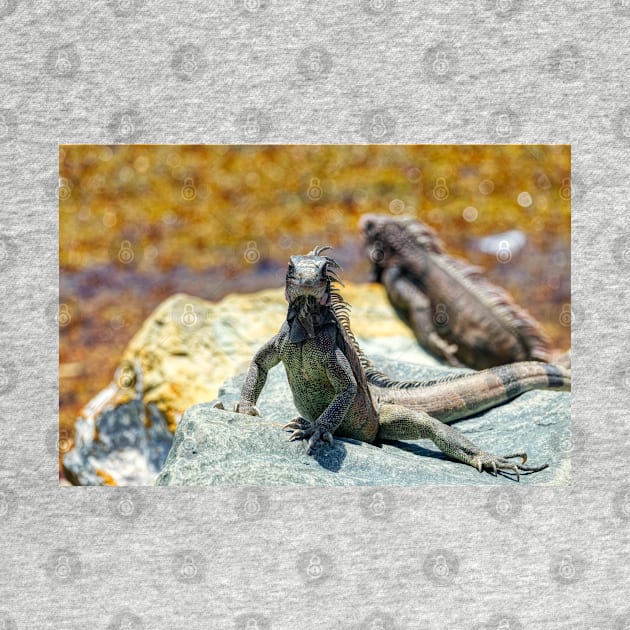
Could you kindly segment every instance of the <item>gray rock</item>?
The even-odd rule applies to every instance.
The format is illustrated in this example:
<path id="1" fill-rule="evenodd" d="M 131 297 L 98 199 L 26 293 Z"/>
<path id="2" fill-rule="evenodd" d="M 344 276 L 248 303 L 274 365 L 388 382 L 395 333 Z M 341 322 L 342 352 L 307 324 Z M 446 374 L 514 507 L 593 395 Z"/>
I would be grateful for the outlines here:
<path id="1" fill-rule="evenodd" d="M 178 426 L 166 463 L 156 481 L 156 485 L 299 485 L 318 486 L 359 485 L 364 486 L 444 484 L 510 484 L 509 480 L 486 473 L 480 474 L 470 467 L 448 459 L 428 440 L 370 445 L 353 440 L 336 438 L 334 446 L 324 445 L 312 456 L 306 455 L 304 441 L 288 442 L 288 433 L 281 426 L 297 415 L 283 368 L 279 366 L 271 370 L 259 402 L 262 417 L 253 417 L 212 408 L 212 403 L 196 405 L 187 410 Z M 525 449 L 532 464 L 549 463 L 550 468 L 534 475 L 520 477 L 522 484 L 561 485 L 569 482 L 571 433 L 570 412 L 570 393 L 531 391 L 510 402 L 471 419 L 460 421 L 455 426 L 484 449 L 501 455 Z M 389 361 L 375 356 L 376 363 L 395 378 L 430 378 L 449 373 L 452 369 Z M 244 378 L 242 374 L 226 382 L 218 395 L 228 409 L 238 397 Z"/>

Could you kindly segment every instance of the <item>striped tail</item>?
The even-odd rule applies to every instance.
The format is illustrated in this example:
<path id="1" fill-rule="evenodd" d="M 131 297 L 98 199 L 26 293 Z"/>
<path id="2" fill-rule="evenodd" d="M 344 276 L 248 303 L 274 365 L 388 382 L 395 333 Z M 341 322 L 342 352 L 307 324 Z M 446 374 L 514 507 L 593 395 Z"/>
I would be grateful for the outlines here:
<path id="1" fill-rule="evenodd" d="M 571 391 L 571 372 L 564 367 L 540 362 L 528 361 L 515 363 L 457 376 L 449 380 L 439 380 L 433 384 L 419 383 L 417 387 L 375 387 L 373 391 L 378 403 L 393 403 L 422 411 L 446 423 L 467 417 L 504 403 L 528 391 L 536 389 L 550 389 L 560 391 Z"/>

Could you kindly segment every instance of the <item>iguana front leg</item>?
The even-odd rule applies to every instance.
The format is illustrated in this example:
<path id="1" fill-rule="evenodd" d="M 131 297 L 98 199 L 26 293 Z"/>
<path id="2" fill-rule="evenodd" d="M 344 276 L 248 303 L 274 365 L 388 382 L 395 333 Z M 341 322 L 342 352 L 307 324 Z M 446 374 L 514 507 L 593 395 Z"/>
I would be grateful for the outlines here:
<path id="1" fill-rule="evenodd" d="M 431 301 L 420 289 L 408 279 L 398 267 L 393 267 L 384 271 L 382 275 L 382 281 L 386 288 L 390 299 L 397 307 L 407 312 L 411 327 L 420 345 L 435 356 L 444 360 L 450 365 L 456 367 L 463 367 L 462 363 L 456 358 L 457 345 L 447 343 L 440 335 L 436 328 L 436 321 L 432 314 Z"/>
<path id="2" fill-rule="evenodd" d="M 312 421 L 299 417 L 293 420 L 283 428 L 295 429 L 288 440 L 308 438 L 307 454 L 311 454 L 322 441 L 333 443 L 333 435 L 344 419 L 347 412 L 354 401 L 357 391 L 357 383 L 348 360 L 340 349 L 336 347 L 327 357 L 322 367 L 330 384 L 334 390 L 335 394 L 330 403 L 316 420 Z M 304 388 L 318 387 L 305 382 Z"/>
<path id="3" fill-rule="evenodd" d="M 261 347 L 256 353 L 249 368 L 241 394 L 239 402 L 235 404 L 234 411 L 248 415 L 261 415 L 256 405 L 256 403 L 266 381 L 269 370 L 280 362 L 280 356 L 277 349 L 277 336 L 274 336 Z"/>
<path id="4" fill-rule="evenodd" d="M 537 467 L 524 466 L 527 456 L 526 452 L 502 456 L 493 455 L 482 450 L 458 431 L 423 412 L 414 410 L 399 405 L 384 403 L 379 408 L 379 439 L 398 440 L 431 439 L 439 449 L 451 457 L 474 467 L 480 472 L 484 470 L 492 471 L 496 475 L 498 470 L 508 471 L 515 474 L 518 480 L 520 473 L 533 473 L 547 468 L 547 464 Z M 521 458 L 521 464 L 509 460 L 513 458 Z"/>

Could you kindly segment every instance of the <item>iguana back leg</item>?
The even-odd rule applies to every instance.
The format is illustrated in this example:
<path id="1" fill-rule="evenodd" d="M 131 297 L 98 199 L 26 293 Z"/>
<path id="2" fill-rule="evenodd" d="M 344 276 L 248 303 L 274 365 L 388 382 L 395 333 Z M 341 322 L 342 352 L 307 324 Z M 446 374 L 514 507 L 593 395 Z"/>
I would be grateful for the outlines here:
<path id="1" fill-rule="evenodd" d="M 526 453 L 521 453 L 502 456 L 493 455 L 482 450 L 455 428 L 445 424 L 421 411 L 414 410 L 398 405 L 385 403 L 379 406 L 379 428 L 378 439 L 399 440 L 431 439 L 440 450 L 451 457 L 474 467 L 480 472 L 484 470 L 492 471 L 495 475 L 498 470 L 513 472 L 518 479 L 521 472 L 530 473 L 539 471 L 547 468 L 547 464 L 537 467 L 524 466 L 527 457 Z M 521 458 L 521 463 L 510 462 L 510 458 Z"/>

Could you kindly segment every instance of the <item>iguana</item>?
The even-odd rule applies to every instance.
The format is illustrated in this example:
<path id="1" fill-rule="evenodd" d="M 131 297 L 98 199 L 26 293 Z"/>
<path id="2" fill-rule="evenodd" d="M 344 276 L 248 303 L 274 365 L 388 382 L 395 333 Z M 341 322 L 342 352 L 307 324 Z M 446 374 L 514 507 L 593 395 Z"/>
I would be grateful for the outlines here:
<path id="1" fill-rule="evenodd" d="M 415 219 L 382 215 L 368 214 L 361 217 L 360 226 L 366 250 L 374 265 L 375 279 L 383 283 L 390 301 L 402 319 L 409 324 L 421 346 L 431 354 L 453 366 L 467 366 L 480 369 L 521 361 L 534 360 L 548 362 L 552 361 L 550 342 L 539 323 L 526 311 L 517 306 L 509 294 L 483 277 L 482 270 L 447 254 L 441 241 L 430 227 Z M 570 361 L 568 354 L 557 362 L 569 367 Z"/>
<path id="2" fill-rule="evenodd" d="M 329 247 L 317 247 L 305 256 L 291 256 L 286 276 L 287 317 L 279 332 L 262 346 L 253 357 L 235 412 L 260 416 L 256 404 L 270 369 L 281 361 L 284 365 L 296 407 L 301 415 L 282 427 L 293 431 L 289 439 L 308 439 L 307 451 L 310 455 L 323 442 L 333 443 L 333 434 L 363 441 L 431 439 L 444 453 L 481 471 L 508 471 L 516 475 L 536 472 L 546 468 L 547 463 L 536 467 L 525 466 L 526 453 L 497 456 L 484 451 L 447 423 L 476 414 L 533 389 L 551 389 L 566 390 L 570 388 L 570 372 L 554 365 L 537 362 L 525 362 L 499 367 L 476 373 L 463 373 L 428 381 L 394 381 L 378 370 L 364 354 L 350 328 L 349 307 L 339 292 L 338 264 L 330 257 L 321 254 Z"/>

